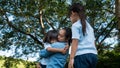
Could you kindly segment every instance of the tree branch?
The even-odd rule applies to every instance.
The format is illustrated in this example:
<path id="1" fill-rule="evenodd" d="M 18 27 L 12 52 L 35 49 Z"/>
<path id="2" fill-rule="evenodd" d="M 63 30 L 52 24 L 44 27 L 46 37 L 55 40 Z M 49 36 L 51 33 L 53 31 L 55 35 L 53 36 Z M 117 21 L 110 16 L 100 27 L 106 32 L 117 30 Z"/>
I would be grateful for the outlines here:
<path id="1" fill-rule="evenodd" d="M 112 24 L 112 26 L 108 32 L 106 32 L 106 34 L 103 39 L 102 39 L 100 43 L 97 44 L 99 44 L 97 49 L 99 49 L 101 44 L 102 44 L 104 40 L 108 37 L 110 33 L 116 24 L 115 25 L 116 22 Z"/>
<path id="2" fill-rule="evenodd" d="M 17 28 L 13 25 L 11 24 L 7 16 L 3 10 L 1 9 L 0 11 L 4 14 L 7 22 L 9 26 L 21 33 L 29 36 L 36 41 L 37 41 L 38 44 L 42 44 L 41 45 L 43 48 L 43 43 L 37 39 L 37 38 L 32 35 L 25 32 Z"/>
<path id="3" fill-rule="evenodd" d="M 60 23 L 64 23 L 68 17 L 67 15 Z M 61 28 L 60 24 L 58 28 L 58 29 Z"/>
<path id="4" fill-rule="evenodd" d="M 106 27 L 107 28 L 103 28 L 105 29 L 96 37 L 96 41 L 98 41 L 99 37 L 104 33 L 111 24 L 113 21 L 114 19 L 115 21 L 115 16 L 111 21 Z"/>
<path id="5" fill-rule="evenodd" d="M 45 34 L 45 28 L 44 30 L 45 27 L 43 23 L 42 16 L 42 10 L 39 11 L 40 19 L 39 17 L 39 22 L 42 28 L 42 33 Z"/>
<path id="6" fill-rule="evenodd" d="M 105 33 L 107 33 L 104 38 L 103 38 L 99 44 L 103 43 L 103 42 L 107 37 L 110 33 L 115 25 L 113 22 L 113 25 L 109 31 L 107 32 Z"/>
<path id="7" fill-rule="evenodd" d="M 50 26 L 51 26 L 53 30 L 56 30 L 50 21 L 45 17 L 45 19 Z"/>

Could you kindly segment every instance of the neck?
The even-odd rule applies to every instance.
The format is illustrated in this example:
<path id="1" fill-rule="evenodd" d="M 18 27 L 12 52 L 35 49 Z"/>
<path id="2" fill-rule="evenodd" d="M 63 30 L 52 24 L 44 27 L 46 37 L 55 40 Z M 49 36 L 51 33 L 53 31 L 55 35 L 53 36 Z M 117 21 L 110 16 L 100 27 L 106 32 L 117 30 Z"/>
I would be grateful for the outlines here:
<path id="1" fill-rule="evenodd" d="M 77 20 L 72 23 L 73 24 L 79 20 L 81 19 L 78 19 L 80 18 L 76 19 Z"/>
<path id="2" fill-rule="evenodd" d="M 75 21 L 72 23 L 78 22 L 76 21 L 80 20 L 80 18 L 77 14 L 75 17 Z"/>

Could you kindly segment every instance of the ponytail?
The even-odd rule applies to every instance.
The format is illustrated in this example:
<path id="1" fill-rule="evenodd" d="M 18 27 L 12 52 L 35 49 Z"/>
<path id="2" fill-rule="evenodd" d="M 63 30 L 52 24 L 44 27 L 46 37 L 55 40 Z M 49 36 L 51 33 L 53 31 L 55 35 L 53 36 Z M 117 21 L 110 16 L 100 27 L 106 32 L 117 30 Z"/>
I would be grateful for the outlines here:
<path id="1" fill-rule="evenodd" d="M 83 36 L 85 36 L 86 30 L 86 20 L 85 22 L 86 18 L 85 11 L 84 6 L 83 6 L 79 3 L 74 3 L 71 7 L 70 5 L 69 12 L 69 17 L 72 11 L 78 13 L 79 16 L 81 21 L 82 28 Z"/>
<path id="2" fill-rule="evenodd" d="M 83 36 L 85 36 L 86 30 L 86 20 L 85 22 L 86 19 L 85 14 L 81 13 L 79 13 L 79 15 L 81 22 L 82 28 Z"/>

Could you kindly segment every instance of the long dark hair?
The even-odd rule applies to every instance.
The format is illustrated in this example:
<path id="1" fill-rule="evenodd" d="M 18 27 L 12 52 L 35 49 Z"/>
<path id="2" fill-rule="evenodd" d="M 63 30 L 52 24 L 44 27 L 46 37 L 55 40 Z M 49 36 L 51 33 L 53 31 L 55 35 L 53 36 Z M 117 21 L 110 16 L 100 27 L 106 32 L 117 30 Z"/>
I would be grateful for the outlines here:
<path id="1" fill-rule="evenodd" d="M 66 31 L 65 35 L 65 39 L 68 40 L 67 43 L 68 41 L 68 45 L 70 45 L 72 41 L 72 32 L 70 28 L 67 27 L 63 27 L 65 28 L 61 28 Z"/>
<path id="2" fill-rule="evenodd" d="M 57 40 L 58 32 L 57 30 L 51 30 L 47 32 L 43 40 L 44 43 L 51 43 L 51 40 Z"/>
<path id="3" fill-rule="evenodd" d="M 70 6 L 69 11 L 69 16 L 70 16 L 72 11 L 78 13 L 81 21 L 82 27 L 82 31 L 84 36 L 85 36 L 86 30 L 86 20 L 85 22 L 86 18 L 85 11 L 84 6 L 83 6 L 79 3 L 74 3 Z"/>

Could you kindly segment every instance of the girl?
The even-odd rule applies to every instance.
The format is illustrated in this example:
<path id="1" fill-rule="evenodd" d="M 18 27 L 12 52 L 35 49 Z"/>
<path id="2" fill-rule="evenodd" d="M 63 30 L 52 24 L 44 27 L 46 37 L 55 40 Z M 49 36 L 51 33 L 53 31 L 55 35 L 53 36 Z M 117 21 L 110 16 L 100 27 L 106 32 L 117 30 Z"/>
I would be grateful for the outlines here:
<path id="1" fill-rule="evenodd" d="M 70 15 L 70 19 L 72 23 L 72 38 L 71 51 L 69 63 L 68 68 L 95 68 L 97 63 L 97 52 L 94 42 L 95 40 L 93 28 L 90 25 L 85 19 L 86 19 L 85 15 L 85 11 L 83 6 L 82 5 L 78 3 L 74 3 L 71 7 L 70 5 L 69 13 Z"/>
<path id="2" fill-rule="evenodd" d="M 50 50 L 48 51 L 55 52 L 60 52 L 64 54 L 65 52 L 66 54 L 66 49 L 60 49 L 54 48 L 50 48 L 51 46 L 51 43 L 53 43 L 57 41 L 58 32 L 55 30 L 52 30 L 48 31 L 43 40 L 45 49 L 47 48 Z M 46 68 L 46 66 L 49 61 L 49 57 L 47 58 L 43 58 L 39 61 L 41 62 L 37 64 L 37 68 L 41 68 L 39 67 L 43 68 Z M 67 48 L 67 47 L 66 46 L 66 48 Z M 49 48 L 48 48 L 48 47 L 49 47 Z"/>
<path id="3" fill-rule="evenodd" d="M 66 62 L 68 55 L 68 49 L 66 53 L 67 54 L 63 54 L 59 52 L 54 53 L 49 51 L 49 48 L 51 47 L 49 47 L 45 50 L 46 49 L 42 50 L 41 50 L 40 54 L 41 53 L 40 55 L 43 57 L 49 57 L 49 63 L 47 64 L 47 68 L 64 68 L 64 66 Z M 72 35 L 71 30 L 70 28 L 64 28 L 59 30 L 58 38 L 58 42 L 56 42 L 51 45 L 52 47 L 51 48 L 64 48 L 66 45 L 66 43 L 70 44 L 71 40 L 71 33 Z"/>

